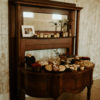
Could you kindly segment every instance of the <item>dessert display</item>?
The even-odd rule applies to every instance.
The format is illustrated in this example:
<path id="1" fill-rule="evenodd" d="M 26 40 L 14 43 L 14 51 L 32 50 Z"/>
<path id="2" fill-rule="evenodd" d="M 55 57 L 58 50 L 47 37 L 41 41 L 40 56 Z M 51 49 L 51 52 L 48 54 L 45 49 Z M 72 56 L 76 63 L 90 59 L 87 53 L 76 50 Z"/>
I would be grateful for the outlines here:
<path id="1" fill-rule="evenodd" d="M 71 37 L 72 35 L 70 31 L 70 33 L 68 32 L 59 32 L 61 31 L 57 32 L 51 33 L 53 32 L 49 33 L 35 33 L 33 37 L 34 38 L 38 38 L 42 39 L 43 37 L 43 39 L 48 38 L 58 38 L 63 37 L 63 38 L 67 37 Z"/>
<path id="2" fill-rule="evenodd" d="M 52 72 L 69 72 L 67 71 L 71 72 L 76 71 L 74 72 L 82 71 L 87 70 L 85 69 L 91 68 L 95 65 L 91 62 L 89 57 L 78 57 L 80 56 L 67 57 L 64 53 L 63 55 L 59 55 L 59 57 L 55 58 L 51 58 L 47 60 L 42 60 L 36 61 L 35 57 L 28 54 L 28 55 L 25 56 L 26 60 L 25 58 L 25 62 L 28 68 L 30 68 L 34 71 L 37 72 L 41 71 Z"/>

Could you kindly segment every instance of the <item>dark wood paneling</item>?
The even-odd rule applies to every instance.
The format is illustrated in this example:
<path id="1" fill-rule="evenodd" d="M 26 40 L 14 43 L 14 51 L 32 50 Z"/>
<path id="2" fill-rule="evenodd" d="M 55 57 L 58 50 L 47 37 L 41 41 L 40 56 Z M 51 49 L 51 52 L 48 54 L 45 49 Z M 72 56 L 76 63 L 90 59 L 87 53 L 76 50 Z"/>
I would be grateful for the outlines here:
<path id="1" fill-rule="evenodd" d="M 52 14 L 56 13 L 59 14 L 68 15 L 70 13 L 68 11 L 64 10 L 57 9 L 53 8 L 52 11 L 50 8 L 46 8 L 42 7 L 43 8 L 39 7 L 29 7 L 28 5 L 26 9 L 26 6 L 22 6 L 22 11 L 24 12 L 25 11 L 29 11 L 39 13 L 43 13 Z"/>
<path id="2" fill-rule="evenodd" d="M 63 9 L 70 10 L 80 10 L 83 8 L 81 7 L 76 7 L 76 4 L 66 3 L 53 1 L 49 1 L 43 0 L 45 1 L 41 0 L 43 1 L 33 0 L 22 0 L 24 1 L 20 0 L 19 2 L 19 0 L 15 3 L 27 6 L 31 6 L 40 7 L 52 8 L 61 9 L 65 10 Z"/>
<path id="3" fill-rule="evenodd" d="M 48 4 L 61 5 L 72 7 L 76 7 L 76 4 L 72 3 L 66 3 L 58 1 L 45 0 L 10 0 L 8 1 L 19 2 L 17 1 L 22 2 L 20 1 L 24 2 L 37 3 L 43 3 L 46 4 L 44 3 Z"/>
<path id="4" fill-rule="evenodd" d="M 71 46 L 72 46 L 72 38 L 61 38 L 59 39 L 21 39 L 21 42 L 25 42 L 25 51 L 28 50 L 33 50 L 46 49 L 60 48 L 67 48 Z M 22 47 L 23 47 L 23 46 L 22 45 Z"/>
<path id="5" fill-rule="evenodd" d="M 72 3 L 66 3 L 58 1 L 45 0 L 40 1 L 42 0 L 16 0 L 19 1 L 31 2 L 35 3 L 34 2 L 40 3 L 40 2 L 49 4 L 60 5 L 72 7 L 76 7 L 76 4 Z"/>
<path id="6" fill-rule="evenodd" d="M 77 13 L 77 17 L 76 21 L 77 19 L 76 25 L 77 29 L 76 27 L 76 39 L 77 37 L 76 42 L 75 55 L 78 55 L 78 49 L 79 43 L 78 45 L 79 39 L 79 29 L 80 17 L 80 11 L 78 9 Z"/>

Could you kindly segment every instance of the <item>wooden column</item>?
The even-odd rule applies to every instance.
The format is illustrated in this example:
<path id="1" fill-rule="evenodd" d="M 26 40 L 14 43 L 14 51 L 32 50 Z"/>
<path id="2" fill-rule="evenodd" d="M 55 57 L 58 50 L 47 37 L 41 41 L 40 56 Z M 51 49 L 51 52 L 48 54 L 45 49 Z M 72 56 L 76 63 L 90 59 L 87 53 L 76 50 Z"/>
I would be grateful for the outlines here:
<path id="1" fill-rule="evenodd" d="M 80 17 L 80 10 L 77 10 L 77 14 L 76 25 L 77 29 L 76 27 L 76 42 L 75 47 L 76 45 L 75 51 L 75 55 L 78 55 L 78 48 L 79 36 L 79 29 Z"/>
<path id="2" fill-rule="evenodd" d="M 76 54 L 75 53 L 74 49 L 75 51 L 75 42 L 74 44 L 75 40 L 74 42 L 75 36 L 74 38 L 75 34 L 75 11 L 72 11 L 71 14 L 71 27 L 72 39 L 72 55 Z"/>
<path id="3" fill-rule="evenodd" d="M 21 63 L 21 28 L 22 22 L 22 18 L 21 5 L 19 3 L 16 7 L 16 23 L 15 21 L 16 25 L 16 41 L 17 45 L 16 43 L 17 47 L 17 62 L 19 66 Z"/>
<path id="4" fill-rule="evenodd" d="M 9 4 L 9 12 L 8 10 L 9 17 L 9 21 L 8 19 L 9 23 L 8 21 L 9 25 L 9 80 L 10 94 L 10 100 L 18 100 L 16 99 L 17 97 L 17 74 L 16 69 L 17 71 L 16 64 L 16 38 L 15 34 L 16 36 L 15 31 L 15 5 L 14 5 L 10 3 Z"/>

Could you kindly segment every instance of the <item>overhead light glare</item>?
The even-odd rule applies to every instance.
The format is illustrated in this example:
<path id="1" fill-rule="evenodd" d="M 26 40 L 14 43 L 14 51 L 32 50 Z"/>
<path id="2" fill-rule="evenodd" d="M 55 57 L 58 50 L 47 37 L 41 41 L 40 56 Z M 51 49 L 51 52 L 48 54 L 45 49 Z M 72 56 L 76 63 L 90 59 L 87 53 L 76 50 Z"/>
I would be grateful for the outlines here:
<path id="1" fill-rule="evenodd" d="M 34 13 L 32 12 L 23 12 L 23 17 L 26 18 L 34 18 Z"/>
<path id="2" fill-rule="evenodd" d="M 62 15 L 58 14 L 53 14 L 52 17 L 53 20 L 61 20 L 62 19 Z"/>

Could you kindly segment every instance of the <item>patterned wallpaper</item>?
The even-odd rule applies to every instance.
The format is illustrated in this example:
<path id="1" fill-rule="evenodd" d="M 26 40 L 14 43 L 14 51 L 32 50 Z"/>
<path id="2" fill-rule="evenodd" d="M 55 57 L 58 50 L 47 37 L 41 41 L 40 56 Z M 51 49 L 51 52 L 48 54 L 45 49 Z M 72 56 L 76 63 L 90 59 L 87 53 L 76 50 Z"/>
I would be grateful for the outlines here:
<path id="1" fill-rule="evenodd" d="M 82 12 L 81 10 L 80 23 L 80 29 L 79 44 L 79 55 L 88 56 L 90 56 L 92 61 L 95 63 L 94 75 L 94 79 L 99 78 L 100 78 L 100 55 L 99 57 L 100 53 L 100 43 L 99 45 L 100 41 L 99 37 L 100 35 L 100 27 L 99 29 L 100 23 L 99 24 L 100 20 L 100 0 L 89 0 L 87 3 L 87 0 L 78 0 L 77 3 L 77 5 L 84 7 L 83 8 Z"/>
<path id="2" fill-rule="evenodd" d="M 58 1 L 63 1 L 67 2 L 76 3 L 78 5 L 83 7 L 83 10 L 81 12 L 80 29 L 79 44 L 79 55 L 86 56 L 90 56 L 93 62 L 95 62 L 95 64 L 94 79 L 99 78 L 100 78 L 100 55 L 100 38 L 99 40 L 100 32 L 100 27 L 99 29 L 100 23 L 100 0 L 55 0 Z M 0 0 L 0 100 L 9 100 L 9 73 L 8 52 L 8 0 Z M 59 100 L 62 100 L 62 98 L 59 98 Z M 32 100 L 34 100 L 33 98 Z"/>
<path id="3" fill-rule="evenodd" d="M 0 100 L 9 100 L 9 68 L 8 65 L 9 67 L 8 60 L 8 0 L 0 0 Z"/>

